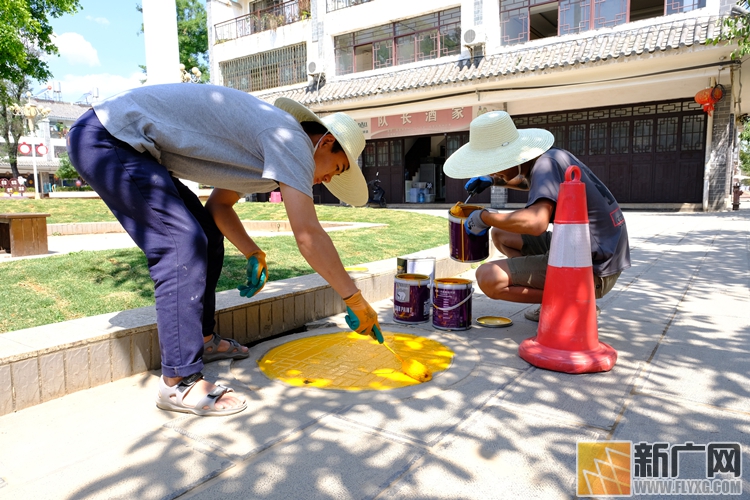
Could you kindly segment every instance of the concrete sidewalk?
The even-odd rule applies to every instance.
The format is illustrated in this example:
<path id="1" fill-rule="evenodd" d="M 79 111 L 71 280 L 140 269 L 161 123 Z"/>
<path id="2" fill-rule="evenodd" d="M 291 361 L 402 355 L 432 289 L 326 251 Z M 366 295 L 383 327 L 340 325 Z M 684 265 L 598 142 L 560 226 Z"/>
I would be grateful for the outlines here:
<path id="1" fill-rule="evenodd" d="M 428 383 L 389 391 L 351 392 L 292 387 L 266 378 L 258 369 L 257 360 L 272 347 L 297 338 L 347 329 L 341 314 L 307 326 L 309 331 L 255 345 L 249 360 L 211 363 L 204 372 L 209 379 L 217 377 L 248 397 L 249 408 L 233 417 L 203 418 L 160 411 L 153 405 L 159 373 L 151 372 L 86 390 L 0 417 L 0 499 L 211 499 L 228 497 L 262 499 L 567 499 L 576 497 L 577 441 L 625 441 L 677 445 L 740 444 L 744 468 L 750 467 L 750 216 L 750 209 L 712 214 L 626 212 L 633 264 L 607 296 L 600 300 L 599 338 L 619 351 L 616 366 L 608 373 L 569 375 L 535 368 L 518 357 L 518 344 L 535 334 L 537 324 L 523 318 L 524 305 L 491 301 L 475 287 L 472 316 L 499 315 L 511 317 L 514 323 L 510 328 L 491 329 L 474 325 L 469 330 L 447 332 L 434 329 L 430 323 L 413 326 L 394 324 L 391 300 L 376 303 L 384 330 L 425 336 L 440 341 L 455 353 L 454 364 Z M 707 452 L 679 453 L 678 479 L 706 479 Z M 729 482 L 708 482 L 708 487 L 742 488 L 733 498 L 750 498 L 749 471 L 737 479 L 725 462 L 716 477 Z M 681 482 L 675 488 L 703 487 L 704 483 Z M 708 493 L 684 494 L 678 498 L 708 498 Z M 636 498 L 668 498 L 663 495 L 632 494 Z M 599 479 L 612 473 L 603 467 Z"/>

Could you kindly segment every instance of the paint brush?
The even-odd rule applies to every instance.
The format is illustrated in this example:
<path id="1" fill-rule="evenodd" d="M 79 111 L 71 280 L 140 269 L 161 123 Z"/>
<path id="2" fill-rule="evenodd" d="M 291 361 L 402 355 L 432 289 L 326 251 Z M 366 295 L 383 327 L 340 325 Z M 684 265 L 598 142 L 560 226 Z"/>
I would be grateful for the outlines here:
<path id="1" fill-rule="evenodd" d="M 394 355 L 402 364 L 402 370 L 405 374 L 421 383 L 431 380 L 432 375 L 425 365 L 413 359 L 405 360 L 399 355 L 387 344 L 383 343 L 384 346 L 391 351 Z"/>

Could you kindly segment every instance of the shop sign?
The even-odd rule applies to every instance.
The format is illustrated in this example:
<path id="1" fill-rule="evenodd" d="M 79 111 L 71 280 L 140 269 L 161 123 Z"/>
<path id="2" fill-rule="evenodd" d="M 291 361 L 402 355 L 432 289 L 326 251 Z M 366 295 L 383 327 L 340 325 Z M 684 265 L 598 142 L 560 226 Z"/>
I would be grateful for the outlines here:
<path id="1" fill-rule="evenodd" d="M 404 113 L 395 115 L 385 115 L 371 118 L 370 125 L 371 138 L 382 138 L 421 135 L 430 135 L 462 131 L 468 130 L 472 117 L 472 107 L 457 107 L 455 108 Z"/>

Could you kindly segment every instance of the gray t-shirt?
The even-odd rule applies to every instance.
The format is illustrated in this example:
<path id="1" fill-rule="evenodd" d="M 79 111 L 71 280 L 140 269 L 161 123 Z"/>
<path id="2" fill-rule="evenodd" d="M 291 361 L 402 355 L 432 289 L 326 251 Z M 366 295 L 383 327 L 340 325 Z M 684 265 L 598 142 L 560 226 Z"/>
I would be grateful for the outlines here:
<path id="1" fill-rule="evenodd" d="M 139 152 L 148 152 L 176 177 L 241 193 L 260 193 L 272 191 L 282 182 L 311 197 L 315 168 L 312 143 L 298 122 L 289 114 L 244 92 L 221 86 L 178 83 L 138 87 L 94 104 L 93 108 L 104 127 L 116 138 L 130 145 Z"/>
<path id="2" fill-rule="evenodd" d="M 579 166 L 581 173 L 581 181 L 585 184 L 591 246 L 593 270 L 597 276 L 608 276 L 629 268 L 631 264 L 630 259 L 628 235 L 624 217 L 620 208 L 614 197 L 608 189 L 587 166 L 567 151 L 556 148 L 551 148 L 537 159 L 531 171 L 529 196 L 527 207 L 540 199 L 545 198 L 557 203 L 561 183 L 565 181 L 565 174 L 568 167 L 572 165 Z"/>

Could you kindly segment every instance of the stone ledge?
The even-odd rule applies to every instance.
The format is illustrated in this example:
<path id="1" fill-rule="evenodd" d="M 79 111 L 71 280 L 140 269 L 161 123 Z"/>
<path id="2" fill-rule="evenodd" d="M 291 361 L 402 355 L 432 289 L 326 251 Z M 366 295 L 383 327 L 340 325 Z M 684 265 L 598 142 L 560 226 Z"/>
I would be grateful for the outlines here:
<path id="1" fill-rule="evenodd" d="M 47 236 L 53 236 L 81 235 L 90 234 L 123 233 L 126 232 L 119 222 L 113 221 L 107 222 L 67 223 L 61 223 L 47 224 Z M 288 220 L 276 220 L 262 221 L 249 220 L 241 222 L 249 234 L 260 233 L 276 233 L 293 234 Z M 327 231 L 333 231 L 369 227 L 383 226 L 386 224 L 345 222 L 320 221 L 321 226 Z"/>
<path id="2" fill-rule="evenodd" d="M 0 334 L 0 416 L 75 392 L 97 386 L 139 373 L 160 368 L 160 354 L 154 306 L 100 315 Z M 242 298 L 234 289 L 217 293 L 216 331 L 222 336 L 232 338 L 243 344 L 260 341 L 304 326 L 308 323 L 340 313 L 345 310 L 343 301 L 319 275 L 315 274 L 268 283 L 259 295 L 249 299 Z M 368 301 L 375 302 L 392 297 L 397 258 L 362 264 L 368 271 L 349 273 Z M 436 257 L 435 277 L 455 276 L 470 268 L 470 264 L 450 260 L 448 245 L 408 255 L 403 257 Z"/>

